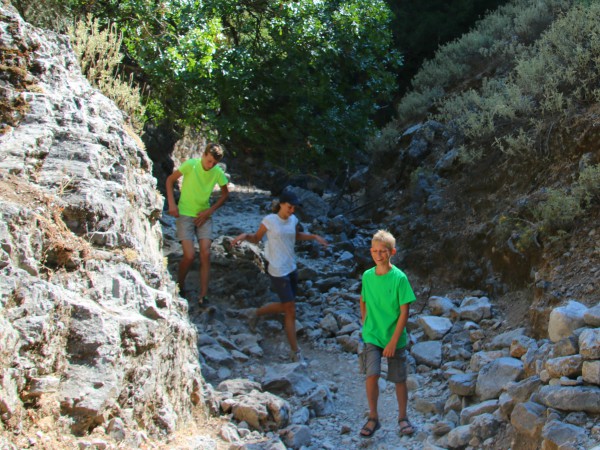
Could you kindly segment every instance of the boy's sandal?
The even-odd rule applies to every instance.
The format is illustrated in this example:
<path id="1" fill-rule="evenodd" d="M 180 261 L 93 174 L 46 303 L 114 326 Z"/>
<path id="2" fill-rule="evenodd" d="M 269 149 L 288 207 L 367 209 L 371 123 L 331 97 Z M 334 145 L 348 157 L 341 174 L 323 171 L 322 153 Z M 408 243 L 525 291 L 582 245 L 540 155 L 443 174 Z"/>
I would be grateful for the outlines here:
<path id="1" fill-rule="evenodd" d="M 201 296 L 203 297 L 199 297 L 198 302 L 200 306 L 205 305 L 209 303 L 209 301 L 207 296 Z"/>
<path id="2" fill-rule="evenodd" d="M 411 423 L 408 419 L 409 418 L 406 417 L 398 419 L 399 431 L 401 435 L 411 435 L 413 434 L 415 430 Z M 406 423 L 403 427 L 402 423 Z"/>
<path id="3" fill-rule="evenodd" d="M 373 418 L 369 417 L 367 421 L 363 427 L 360 432 L 360 436 L 365 438 L 369 438 L 373 436 L 374 434 L 381 426 L 379 421 L 378 418 Z M 369 424 L 374 424 L 371 428 Z"/>

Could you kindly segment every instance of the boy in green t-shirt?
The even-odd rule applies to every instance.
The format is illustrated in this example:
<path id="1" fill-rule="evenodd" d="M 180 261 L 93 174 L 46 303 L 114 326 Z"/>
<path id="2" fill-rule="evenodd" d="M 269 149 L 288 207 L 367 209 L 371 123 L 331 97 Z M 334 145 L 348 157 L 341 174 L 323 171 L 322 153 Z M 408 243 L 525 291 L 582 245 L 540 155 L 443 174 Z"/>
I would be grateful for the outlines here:
<path id="1" fill-rule="evenodd" d="M 221 145 L 209 143 L 200 159 L 193 158 L 186 161 L 166 179 L 166 187 L 168 206 L 168 213 L 176 218 L 177 236 L 182 245 L 183 257 L 180 262 L 178 272 L 178 284 L 181 291 L 185 290 L 184 283 L 195 256 L 194 238 L 198 239 L 200 250 L 200 289 L 199 304 L 207 303 L 208 286 L 210 273 L 210 248 L 212 240 L 212 215 L 229 197 L 228 180 L 223 170 L 218 164 L 224 153 Z M 175 201 L 173 189 L 174 183 L 183 176 L 178 205 Z M 217 201 L 211 206 L 209 202 L 210 196 L 216 184 L 220 186 L 221 194 Z"/>
<path id="2" fill-rule="evenodd" d="M 416 298 L 405 274 L 390 262 L 392 257 L 396 252 L 394 237 L 388 231 L 380 230 L 372 237 L 371 254 L 376 266 L 363 273 L 360 303 L 361 316 L 363 324 L 362 336 L 365 346 L 361 356 L 361 370 L 366 376 L 366 393 L 369 406 L 369 418 L 360 432 L 360 437 L 371 437 L 380 427 L 377 408 L 379 393 L 378 381 L 381 371 L 381 359 L 386 356 L 388 363 L 387 381 L 395 383 L 399 412 L 398 424 L 400 433 L 406 436 L 415 432 L 407 417 L 407 408 L 408 394 L 406 382 L 407 374 L 406 351 L 407 337 L 406 328 L 409 312 L 409 303 L 413 302 Z"/>

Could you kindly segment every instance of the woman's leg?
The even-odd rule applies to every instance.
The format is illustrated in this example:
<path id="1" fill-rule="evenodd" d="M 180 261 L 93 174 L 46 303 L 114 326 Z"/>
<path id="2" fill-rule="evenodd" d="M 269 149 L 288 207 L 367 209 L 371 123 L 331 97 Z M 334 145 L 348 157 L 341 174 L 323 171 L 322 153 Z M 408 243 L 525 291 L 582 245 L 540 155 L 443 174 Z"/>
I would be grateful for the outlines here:
<path id="1" fill-rule="evenodd" d="M 284 327 L 288 341 L 292 351 L 296 352 L 298 349 L 296 334 L 295 319 L 296 321 L 295 301 L 282 303 L 275 302 L 264 305 L 256 310 L 256 316 L 279 314 L 284 314 Z"/>
<path id="2" fill-rule="evenodd" d="M 295 302 L 293 301 L 291 302 L 286 302 L 282 304 L 284 309 L 284 326 L 286 334 L 290 347 L 293 352 L 297 352 L 298 348 L 295 323 L 296 319 Z"/>

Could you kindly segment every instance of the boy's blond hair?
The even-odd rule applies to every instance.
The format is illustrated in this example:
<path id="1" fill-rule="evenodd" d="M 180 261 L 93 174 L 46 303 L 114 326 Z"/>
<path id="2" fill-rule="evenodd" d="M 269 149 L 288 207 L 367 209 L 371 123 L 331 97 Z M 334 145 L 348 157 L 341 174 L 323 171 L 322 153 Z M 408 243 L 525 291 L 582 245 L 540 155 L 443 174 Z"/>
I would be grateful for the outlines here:
<path id="1" fill-rule="evenodd" d="M 204 153 L 212 155 L 214 159 L 218 162 L 219 161 L 223 158 L 224 154 L 224 150 L 222 146 L 218 144 L 214 143 L 210 143 L 206 145 Z"/>
<path id="2" fill-rule="evenodd" d="M 375 242 L 375 241 L 383 243 L 390 251 L 395 248 L 396 241 L 393 235 L 389 231 L 385 230 L 378 230 L 374 235 L 371 242 Z"/>

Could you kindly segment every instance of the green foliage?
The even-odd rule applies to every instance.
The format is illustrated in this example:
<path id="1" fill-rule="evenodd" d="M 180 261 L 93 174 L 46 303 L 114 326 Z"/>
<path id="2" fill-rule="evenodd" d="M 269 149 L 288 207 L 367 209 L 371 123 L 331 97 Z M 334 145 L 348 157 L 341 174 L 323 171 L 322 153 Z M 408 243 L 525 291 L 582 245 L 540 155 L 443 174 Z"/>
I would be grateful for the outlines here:
<path id="1" fill-rule="evenodd" d="M 517 56 L 525 53 L 529 45 L 536 40 L 558 15 L 573 3 L 569 0 L 545 0 L 537 2 L 531 2 L 527 0 L 514 0 L 490 13 L 476 24 L 472 30 L 456 40 L 441 47 L 432 59 L 423 63 L 422 67 L 412 80 L 412 90 L 403 98 L 398 107 L 400 121 L 406 121 L 424 115 L 436 104 L 442 105 L 442 117 L 467 111 L 470 106 L 468 100 L 457 100 L 464 103 L 467 109 L 456 109 L 456 103 L 445 109 L 444 103 L 454 100 L 448 90 L 456 85 L 463 86 L 466 74 L 472 74 L 474 90 L 485 76 L 500 76 L 514 67 Z"/>
<path id="2" fill-rule="evenodd" d="M 271 147 L 288 155 L 296 154 L 304 159 L 328 156 L 334 159 L 346 151 L 362 147 L 366 136 L 373 130 L 370 118 L 376 109 L 376 102 L 391 98 L 395 83 L 393 72 L 399 65 L 399 55 L 390 48 L 391 36 L 386 30 L 389 13 L 382 2 L 365 2 L 358 0 L 321 3 L 305 1 L 284 4 L 278 14 L 263 20 L 260 52 L 254 51 L 255 39 L 242 43 L 223 55 L 220 66 L 229 68 L 216 74 L 224 114 L 220 119 L 220 128 L 234 140 L 255 148 L 264 147 L 265 141 Z M 250 46 L 240 52 L 241 45 Z"/>
<path id="3" fill-rule="evenodd" d="M 152 121 L 166 119 L 181 125 L 211 127 L 218 130 L 220 141 L 229 141 L 230 147 L 259 152 L 290 166 L 299 160 L 335 159 L 342 154 L 364 146 L 365 137 L 373 130 L 372 118 L 378 105 L 391 101 L 401 57 L 394 49 L 390 29 L 391 13 L 383 1 L 338 0 L 327 2 L 315 2 L 311 0 L 259 2 L 173 0 L 159 3 L 140 0 L 101 0 L 91 3 L 84 0 L 72 0 L 79 12 L 91 11 L 106 25 L 109 20 L 116 24 L 123 37 L 129 59 L 135 62 L 150 89 L 147 114 Z"/>
<path id="4" fill-rule="evenodd" d="M 505 76 L 496 78 L 492 81 L 484 80 L 480 87 L 440 101 L 438 118 L 452 123 L 470 142 L 472 148 L 478 147 L 480 143 L 494 139 L 496 147 L 507 155 L 531 158 L 550 152 L 549 141 L 551 135 L 584 107 L 594 104 L 600 99 L 598 87 L 600 80 L 600 3 L 594 3 L 587 6 L 576 4 L 563 15 L 557 18 L 535 43 L 517 53 L 513 70 Z"/>
<path id="5" fill-rule="evenodd" d="M 80 62 L 83 73 L 93 86 L 97 87 L 102 93 L 115 102 L 120 109 L 128 114 L 133 128 L 139 132 L 143 124 L 144 108 L 139 90 L 133 85 L 132 81 L 126 82 L 119 73 L 119 66 L 123 58 L 121 51 L 121 38 L 114 24 L 103 30 L 100 30 L 98 21 L 89 15 L 87 21 L 79 21 L 76 26 L 70 30 L 74 50 Z"/>

